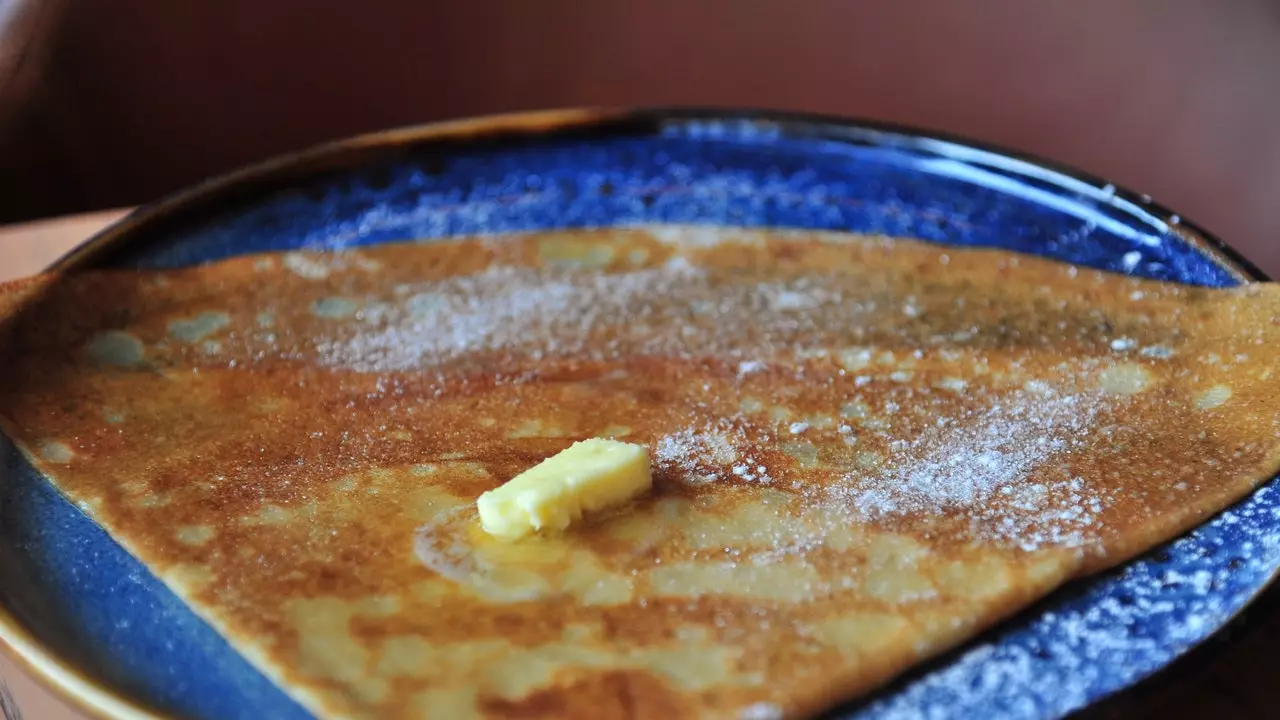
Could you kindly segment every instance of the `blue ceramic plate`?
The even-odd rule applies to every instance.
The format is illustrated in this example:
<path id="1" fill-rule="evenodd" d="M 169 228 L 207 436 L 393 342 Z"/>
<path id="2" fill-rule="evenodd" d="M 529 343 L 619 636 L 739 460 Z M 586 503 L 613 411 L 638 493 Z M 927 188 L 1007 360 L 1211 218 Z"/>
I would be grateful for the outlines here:
<path id="1" fill-rule="evenodd" d="M 1106 270 L 1197 285 L 1226 286 L 1262 279 L 1259 273 L 1220 243 L 1149 201 L 1104 182 L 966 143 L 898 129 L 802 117 L 682 111 L 626 113 L 565 112 L 516 116 L 385 133 L 312 150 L 213 181 L 138 212 L 64 260 L 62 266 L 175 267 L 264 250 L 339 248 L 413 238 L 658 222 L 808 228 L 906 236 L 959 245 L 1000 247 Z M 305 718 L 308 714 L 260 675 L 146 570 L 50 486 L 0 436 L 0 637 L 25 661 L 82 704 L 110 717 Z M 1047 717 L 1061 715 L 1123 688 L 1160 668 L 1220 627 L 1261 589 L 1280 565 L 1280 494 L 1274 482 L 1192 533 L 1115 571 L 1067 588 L 1033 610 L 843 714 L 859 717 Z"/>

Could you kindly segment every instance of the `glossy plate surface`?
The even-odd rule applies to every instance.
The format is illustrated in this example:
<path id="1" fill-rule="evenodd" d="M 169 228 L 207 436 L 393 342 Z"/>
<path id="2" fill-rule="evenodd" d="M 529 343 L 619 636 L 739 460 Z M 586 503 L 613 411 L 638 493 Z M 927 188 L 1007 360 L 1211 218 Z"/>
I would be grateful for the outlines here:
<path id="1" fill-rule="evenodd" d="M 256 251 L 350 247 L 405 239 L 656 222 L 828 229 L 906 236 L 950 244 L 1000 247 L 1107 270 L 1184 283 L 1225 287 L 1261 277 L 1233 253 L 1149 201 L 1097 180 L 946 139 L 906 131 L 811 118 L 695 112 L 568 113 L 503 118 L 388 133 L 329 146 L 237 173 L 149 207 L 94 240 L 66 262 L 72 266 L 175 267 Z M 1040 606 L 840 715 L 873 718 L 944 716 L 1056 717 L 1135 682 L 1161 667 L 1221 626 L 1263 587 L 1280 565 L 1280 492 L 1273 481 L 1204 527 L 1111 573 L 1070 586 Z M 116 694 L 168 715 L 197 718 L 309 718 L 308 714 L 267 681 L 111 539 L 37 475 L 6 439 L 0 438 L 0 636 L 43 673 L 86 679 L 68 690 L 102 713 L 122 717 L 133 712 L 102 700 Z"/>

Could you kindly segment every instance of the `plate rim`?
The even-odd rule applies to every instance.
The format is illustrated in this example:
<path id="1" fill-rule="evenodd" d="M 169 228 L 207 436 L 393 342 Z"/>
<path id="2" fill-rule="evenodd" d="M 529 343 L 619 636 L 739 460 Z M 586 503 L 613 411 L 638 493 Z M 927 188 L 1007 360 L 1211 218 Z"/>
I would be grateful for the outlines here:
<path id="1" fill-rule="evenodd" d="M 660 106 L 632 108 L 587 107 L 537 110 L 459 118 L 404 126 L 356 135 L 281 154 L 213 176 L 141 205 L 80 243 L 46 267 L 43 272 L 58 273 L 84 269 L 123 249 L 142 243 L 166 225 L 241 196 L 278 189 L 293 179 L 346 168 L 418 148 L 470 142 L 499 142 L 555 136 L 607 134 L 677 122 L 708 121 L 773 124 L 793 130 L 822 131 L 821 137 L 914 147 L 936 154 L 978 152 L 986 159 L 1049 173 L 1050 180 L 1074 182 L 1106 194 L 1102 199 L 1115 207 L 1121 201 L 1167 225 L 1172 232 L 1246 283 L 1266 282 L 1271 279 L 1247 258 L 1216 235 L 1143 194 L 1066 163 L 957 134 L 894 122 L 818 113 L 710 106 Z M 159 712 L 105 684 L 40 642 L 4 605 L 0 603 L 0 651 L 57 698 L 98 720 L 173 720 L 173 716 Z M 1229 617 L 1225 627 L 1278 581 L 1280 567 Z M 1131 686 L 1151 680 L 1174 663 L 1177 658 Z M 1189 647 L 1188 651 L 1199 648 L 1221 628 Z"/>

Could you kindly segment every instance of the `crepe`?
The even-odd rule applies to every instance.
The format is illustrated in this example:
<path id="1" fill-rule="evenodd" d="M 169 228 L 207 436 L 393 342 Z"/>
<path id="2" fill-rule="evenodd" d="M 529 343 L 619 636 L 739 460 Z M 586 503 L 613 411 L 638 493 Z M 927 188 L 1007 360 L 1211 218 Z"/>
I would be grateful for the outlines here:
<path id="1" fill-rule="evenodd" d="M 1280 405 L 1273 348 L 1280 344 L 1280 291 L 1266 283 L 1222 291 L 1145 281 L 1009 253 L 840 234 L 657 227 L 396 244 L 342 252 L 246 256 L 183 270 L 83 272 L 10 289 L 0 390 L 2 425 L 57 486 L 283 689 L 321 718 L 522 717 L 775 717 L 803 715 L 856 696 L 994 624 L 1074 577 L 1117 563 L 1201 521 L 1273 475 L 1280 466 Z M 504 543 L 478 530 L 474 498 L 581 438 L 610 436 L 652 448 L 655 490 L 622 509 L 593 516 L 563 533 Z"/>

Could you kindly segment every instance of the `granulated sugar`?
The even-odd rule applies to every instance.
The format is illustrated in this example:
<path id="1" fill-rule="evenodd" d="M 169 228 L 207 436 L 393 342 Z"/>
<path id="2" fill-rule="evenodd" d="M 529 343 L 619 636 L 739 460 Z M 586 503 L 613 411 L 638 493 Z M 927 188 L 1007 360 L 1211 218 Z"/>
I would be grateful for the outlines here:
<path id="1" fill-rule="evenodd" d="M 647 270 L 607 277 L 599 275 L 554 277 L 546 273 L 520 268 L 495 267 L 478 274 L 417 287 L 410 301 L 389 314 L 383 327 L 348 338 L 319 343 L 318 350 L 329 365 L 374 372 L 431 366 L 472 353 L 487 351 L 523 349 L 535 357 L 580 351 L 602 314 L 628 309 L 638 321 L 647 316 L 644 299 L 673 289 L 668 283 L 697 281 L 698 273 L 691 268 Z"/>
<path id="2" fill-rule="evenodd" d="M 658 469 L 687 484 L 700 485 L 731 477 L 761 484 L 771 484 L 773 480 L 766 467 L 756 457 L 756 448 L 770 439 L 762 434 L 751 434 L 725 420 L 698 429 L 686 428 L 660 438 L 655 445 L 655 463 Z"/>
<path id="3" fill-rule="evenodd" d="M 970 518 L 974 536 L 1013 541 L 1027 551 L 1048 543 L 1072 547 L 1086 542 L 1086 530 L 1104 506 L 1103 499 L 1090 492 L 1084 480 L 1069 475 L 1064 460 L 1092 424 L 1104 400 L 1098 396 L 1060 392 L 1049 386 L 1037 386 L 1036 392 L 1016 391 L 987 408 L 961 418 L 939 418 L 936 425 L 913 440 L 892 443 L 893 450 L 880 469 L 847 475 L 840 483 L 821 492 L 828 501 L 838 502 L 858 516 L 869 519 L 897 516 L 926 516 L 958 511 Z"/>
<path id="4" fill-rule="evenodd" d="M 715 282 L 704 269 L 680 261 L 659 267 L 612 274 L 567 272 L 498 266 L 473 275 L 401 288 L 400 297 L 389 302 L 373 301 L 381 310 L 362 327 L 343 326 L 344 335 L 318 338 L 314 344 L 320 361 L 329 366 L 366 372 L 382 372 L 429 367 L 479 353 L 493 352 L 512 353 L 536 359 L 552 357 L 605 360 L 637 354 L 658 354 L 683 357 L 692 354 L 744 355 L 743 373 L 763 367 L 755 356 L 791 349 L 799 341 L 818 336 L 826 320 L 836 327 L 853 322 L 863 308 L 857 303 L 843 302 L 839 292 L 812 278 L 762 282 Z"/>

